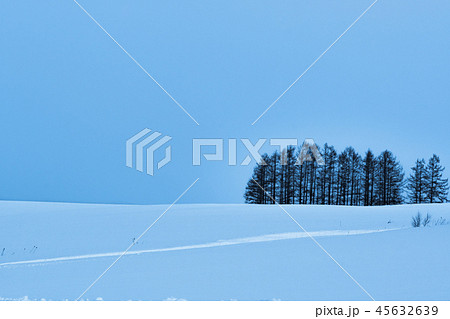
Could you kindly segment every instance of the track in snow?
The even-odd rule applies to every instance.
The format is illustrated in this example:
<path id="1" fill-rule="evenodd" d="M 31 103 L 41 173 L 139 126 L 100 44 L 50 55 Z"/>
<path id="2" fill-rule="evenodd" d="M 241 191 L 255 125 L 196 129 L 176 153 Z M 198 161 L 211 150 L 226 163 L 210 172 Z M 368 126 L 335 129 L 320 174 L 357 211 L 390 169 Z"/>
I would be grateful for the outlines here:
<path id="1" fill-rule="evenodd" d="M 209 248 L 245 244 L 266 242 L 291 239 L 308 238 L 308 234 L 304 232 L 290 232 L 288 233 L 282 233 L 265 235 L 217 241 L 203 244 L 199 244 L 164 248 L 133 251 L 129 251 L 124 255 L 137 255 L 149 253 L 165 252 L 185 250 Z M 56 262 L 61 262 L 110 257 L 117 257 L 123 254 L 123 250 L 122 252 L 116 252 L 93 254 L 73 256 L 31 260 L 1 263 L 0 267 L 36 264 L 46 264 Z M 373 230 L 338 230 L 324 231 L 308 232 L 313 238 L 321 237 L 344 236 L 368 234 L 398 230 L 401 228 L 394 228 L 396 229 Z"/>

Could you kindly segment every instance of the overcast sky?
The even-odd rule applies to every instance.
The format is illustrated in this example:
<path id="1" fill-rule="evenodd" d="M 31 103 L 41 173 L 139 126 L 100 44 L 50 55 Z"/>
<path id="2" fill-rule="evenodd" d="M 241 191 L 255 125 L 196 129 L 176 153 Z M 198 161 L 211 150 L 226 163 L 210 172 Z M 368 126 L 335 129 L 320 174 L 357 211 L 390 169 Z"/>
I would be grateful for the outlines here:
<path id="1" fill-rule="evenodd" d="M 428 158 L 434 153 L 440 154 L 443 164 L 450 167 L 449 128 L 450 20 L 450 3 L 446 1 L 381 0 L 255 124 L 250 124 L 373 2 L 364 0 L 270 1 L 121 1 L 79 0 L 82 6 L 198 121 L 198 126 L 72 1 L 2 1 L 0 8 L 1 65 L 0 80 L 0 199 L 117 203 L 170 203 L 198 177 L 199 181 L 181 201 L 188 203 L 241 203 L 245 186 L 254 165 L 229 167 L 226 162 L 203 162 L 199 167 L 192 167 L 192 138 L 250 138 L 254 143 L 259 138 L 313 138 L 320 146 L 327 142 L 341 151 L 350 144 L 362 154 L 369 148 L 378 153 L 385 149 L 392 150 L 407 172 L 418 157 Z M 151 177 L 125 166 L 125 141 L 145 127 L 171 136 L 172 161 Z M 238 143 L 238 164 L 247 155 L 242 145 Z M 267 145 L 264 150 L 271 152 L 276 149 Z M 225 140 L 225 158 L 228 145 Z"/>

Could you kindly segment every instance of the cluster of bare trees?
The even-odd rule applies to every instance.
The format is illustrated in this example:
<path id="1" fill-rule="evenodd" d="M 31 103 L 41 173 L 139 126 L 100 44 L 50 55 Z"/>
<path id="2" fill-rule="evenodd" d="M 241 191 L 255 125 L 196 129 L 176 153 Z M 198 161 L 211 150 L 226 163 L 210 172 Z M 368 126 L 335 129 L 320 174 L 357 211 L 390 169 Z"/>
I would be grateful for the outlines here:
<path id="1" fill-rule="evenodd" d="M 294 204 L 346 205 L 355 206 L 394 205 L 403 203 L 405 199 L 405 190 L 408 190 L 407 196 L 411 203 L 424 203 L 443 202 L 447 200 L 448 190 L 448 181 L 442 178 L 443 169 L 439 164 L 439 158 L 435 154 L 426 166 L 423 161 L 418 161 L 413 169 L 413 173 L 405 182 L 403 169 L 392 152 L 387 150 L 376 156 L 369 149 L 363 157 L 356 152 L 354 148 L 349 147 L 339 154 L 334 147 L 327 144 L 320 150 L 323 161 L 319 164 L 312 155 L 309 161 L 304 161 L 300 164 L 298 160 L 300 151 L 294 147 L 289 147 L 282 152 L 274 152 L 271 156 L 264 154 L 261 161 L 254 169 L 252 177 L 247 184 L 244 198 L 247 203 L 264 204 Z"/>
<path id="2" fill-rule="evenodd" d="M 443 176 L 444 167 L 441 166 L 439 157 L 437 155 L 433 155 L 429 160 L 427 164 L 424 159 L 416 161 L 415 166 L 411 168 L 412 172 L 407 181 L 407 193 L 410 203 L 439 203 L 446 202 L 448 197 L 448 179 L 444 179 Z"/>

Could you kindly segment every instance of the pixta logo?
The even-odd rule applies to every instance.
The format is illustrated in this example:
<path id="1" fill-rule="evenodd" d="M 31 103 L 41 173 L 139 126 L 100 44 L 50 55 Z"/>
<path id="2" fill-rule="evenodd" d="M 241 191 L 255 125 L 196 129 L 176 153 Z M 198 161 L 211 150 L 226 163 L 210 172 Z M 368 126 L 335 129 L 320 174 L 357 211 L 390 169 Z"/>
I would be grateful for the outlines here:
<path id="1" fill-rule="evenodd" d="M 248 138 L 236 139 L 206 138 L 196 138 L 192 140 L 192 166 L 200 166 L 203 161 L 225 161 L 224 149 L 227 149 L 227 157 L 226 161 L 229 166 L 234 166 L 238 165 L 245 166 L 249 165 L 253 160 L 260 165 L 266 165 L 260 153 L 262 147 L 264 146 L 268 139 L 258 139 L 254 145 Z M 163 136 L 160 132 L 152 131 L 147 128 L 126 140 L 126 166 L 137 170 L 141 172 L 145 172 L 149 175 L 153 176 L 155 172 L 155 165 L 158 170 L 163 167 L 171 161 L 171 145 L 165 146 L 165 157 L 155 163 L 155 152 L 162 147 L 173 138 L 169 136 Z M 295 165 L 301 165 L 306 161 L 314 161 L 319 165 L 324 165 L 324 161 L 313 139 L 308 138 L 304 141 L 298 153 Z M 291 138 L 273 138 L 268 140 L 270 145 L 279 148 L 281 159 L 281 165 L 286 165 L 286 150 L 290 147 L 298 147 L 298 140 Z M 238 143 L 242 144 L 246 153 L 242 161 L 238 161 Z"/>
<path id="2" fill-rule="evenodd" d="M 201 165 L 202 154 L 205 160 L 210 161 L 224 161 L 224 139 L 216 138 L 214 139 L 193 139 L 193 152 L 192 163 L 195 167 Z M 296 161 L 296 165 L 301 165 L 306 161 L 316 161 L 318 165 L 324 165 L 324 161 L 314 140 L 309 138 L 304 141 Z M 248 154 L 239 165 L 245 166 L 249 165 L 253 158 L 259 165 L 266 165 L 260 153 L 261 148 L 263 147 L 267 140 L 268 139 L 260 139 L 254 144 L 248 139 L 240 139 L 241 142 L 245 147 Z M 271 146 L 279 147 L 282 158 L 281 165 L 287 165 L 285 158 L 286 149 L 291 146 L 298 147 L 298 140 L 291 138 L 272 138 L 269 142 Z M 228 165 L 233 166 L 237 165 L 237 149 L 238 139 L 228 139 Z M 214 153 L 202 153 L 202 147 L 214 148 Z"/>
<path id="3" fill-rule="evenodd" d="M 152 133 L 150 129 L 146 128 L 126 141 L 126 166 L 131 168 L 135 167 L 139 172 L 144 172 L 144 166 L 146 166 L 146 173 L 152 176 L 154 175 L 155 157 L 155 152 L 173 138 L 169 136 L 163 136 L 162 138 L 158 139 L 162 134 L 156 131 Z M 165 157 L 157 162 L 156 166 L 158 170 L 167 164 L 171 161 L 171 147 L 169 144 L 165 149 Z"/>

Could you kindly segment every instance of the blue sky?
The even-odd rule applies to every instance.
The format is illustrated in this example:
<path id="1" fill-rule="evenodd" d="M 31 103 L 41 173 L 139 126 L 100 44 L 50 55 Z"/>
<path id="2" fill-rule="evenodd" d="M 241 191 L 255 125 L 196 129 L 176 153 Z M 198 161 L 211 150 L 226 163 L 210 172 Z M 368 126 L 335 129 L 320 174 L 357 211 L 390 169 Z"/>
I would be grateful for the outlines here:
<path id="1" fill-rule="evenodd" d="M 170 203 L 199 176 L 199 181 L 182 201 L 194 203 L 239 203 L 254 163 L 247 167 L 228 167 L 225 162 L 210 162 L 198 167 L 191 166 L 192 138 L 297 138 L 301 140 L 311 137 L 319 144 L 327 142 L 340 150 L 351 144 L 362 154 L 369 147 L 378 153 L 387 148 L 394 152 L 408 173 L 416 158 L 439 154 L 444 165 L 450 167 L 449 128 L 449 57 L 450 3 L 446 1 L 379 1 L 255 126 L 250 125 L 269 104 L 280 94 L 370 5 L 371 0 L 265 1 L 78 1 L 134 56 L 198 121 L 201 126 L 196 125 L 89 18 L 73 1 L 26 1 L 3 1 L 0 5 L 1 68 L 0 77 L 0 195 L 0 199 L 117 203 Z M 146 127 L 172 136 L 173 161 L 151 177 L 125 167 L 125 140 Z M 241 148 L 238 154 L 241 161 L 246 155 Z"/>

